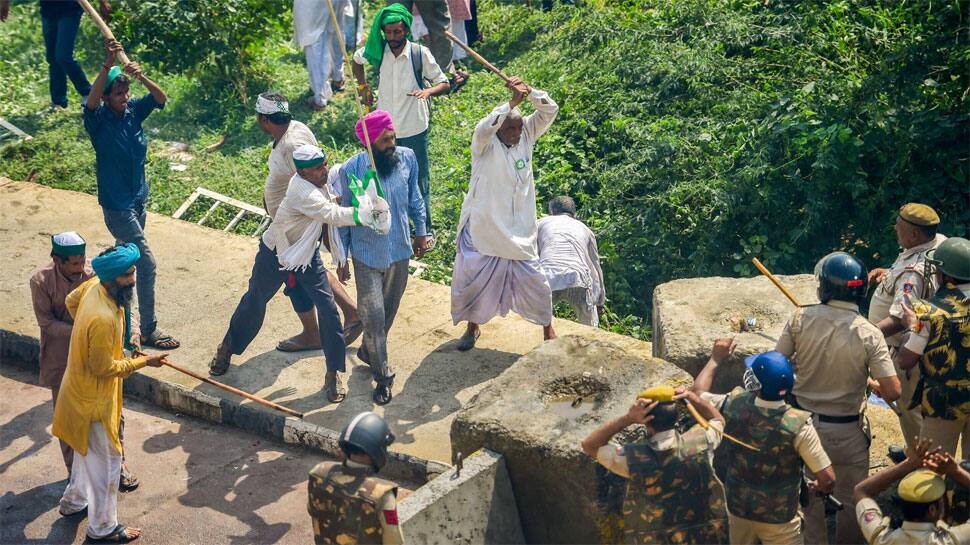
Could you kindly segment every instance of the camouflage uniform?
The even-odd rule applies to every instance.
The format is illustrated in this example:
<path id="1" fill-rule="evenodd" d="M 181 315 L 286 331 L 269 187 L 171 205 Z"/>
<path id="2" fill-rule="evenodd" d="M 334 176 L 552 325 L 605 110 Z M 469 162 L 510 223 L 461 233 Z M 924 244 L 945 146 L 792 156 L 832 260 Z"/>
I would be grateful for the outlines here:
<path id="1" fill-rule="evenodd" d="M 698 426 L 683 434 L 677 434 L 675 447 L 668 450 L 656 450 L 647 442 L 626 444 L 624 450 L 631 477 L 624 506 L 624 533 L 626 542 L 642 544 L 667 543 L 682 544 L 697 543 L 710 544 L 727 542 L 727 515 L 722 484 L 715 475 L 710 460 L 711 453 L 705 431 Z"/>
<path id="2" fill-rule="evenodd" d="M 725 432 L 758 448 L 756 452 L 731 442 L 722 445 L 731 462 L 726 467 L 725 485 L 728 492 L 728 508 L 731 514 L 755 521 L 775 524 L 788 523 L 797 515 L 802 474 L 800 457 L 794 446 L 794 440 L 799 431 L 811 418 L 811 413 L 786 406 L 775 409 L 767 409 L 755 406 L 756 394 L 736 388 L 728 397 L 724 406 Z"/>
<path id="3" fill-rule="evenodd" d="M 954 453 L 960 430 L 967 428 L 970 417 L 970 299 L 959 289 L 950 284 L 940 288 L 935 296 L 926 302 L 917 302 L 915 306 L 922 326 L 928 328 L 928 341 L 919 362 L 921 376 L 910 407 L 921 407 L 924 418 L 924 434 L 949 452 Z M 956 434 L 943 432 L 942 428 L 957 430 Z M 969 451 L 965 437 L 964 456 Z"/>
<path id="4" fill-rule="evenodd" d="M 356 544 L 381 544 L 387 542 L 384 528 L 388 513 L 381 513 L 386 494 L 396 496 L 397 488 L 394 483 L 373 477 L 367 469 L 352 469 L 339 462 L 323 462 L 314 467 L 309 473 L 309 502 L 308 509 L 313 522 L 314 536 L 316 545 L 327 544 L 351 545 Z M 393 516 L 392 524 L 397 525 L 396 509 Z"/>

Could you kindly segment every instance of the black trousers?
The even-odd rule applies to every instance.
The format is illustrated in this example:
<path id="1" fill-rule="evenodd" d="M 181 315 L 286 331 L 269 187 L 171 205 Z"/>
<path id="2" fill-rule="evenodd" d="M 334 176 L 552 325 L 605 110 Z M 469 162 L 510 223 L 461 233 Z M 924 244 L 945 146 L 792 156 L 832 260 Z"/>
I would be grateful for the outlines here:
<path id="1" fill-rule="evenodd" d="M 233 314 L 224 341 L 230 348 L 232 354 L 241 354 L 257 335 L 264 321 L 267 304 L 289 277 L 290 271 L 281 271 L 276 253 L 260 241 L 247 291 L 242 298 Z M 317 311 L 321 343 L 328 371 L 345 372 L 345 349 L 342 325 L 323 263 L 317 251 L 308 267 L 303 271 L 293 271 L 296 283 L 312 302 Z"/>

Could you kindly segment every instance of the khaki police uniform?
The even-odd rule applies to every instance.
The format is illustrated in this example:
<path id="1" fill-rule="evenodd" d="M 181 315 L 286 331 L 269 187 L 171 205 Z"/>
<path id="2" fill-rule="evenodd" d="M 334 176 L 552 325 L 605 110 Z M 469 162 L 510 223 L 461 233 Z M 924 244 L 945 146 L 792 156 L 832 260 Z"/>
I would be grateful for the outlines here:
<path id="1" fill-rule="evenodd" d="M 771 545 L 800 545 L 804 543 L 802 530 L 803 524 L 803 515 L 797 512 L 792 519 L 781 523 L 764 522 L 738 516 L 731 511 L 732 495 L 736 492 L 731 489 L 730 482 L 726 482 L 726 492 L 728 499 L 730 541 L 732 545 L 754 545 L 760 542 Z M 832 465 L 831 461 L 822 447 L 820 439 L 811 420 L 807 420 L 794 435 L 791 444 L 793 449 L 812 473 L 816 473 Z M 755 398 L 754 407 L 767 411 L 775 411 L 790 408 L 784 400 L 773 401 Z M 728 397 L 727 394 L 701 393 L 701 397 L 724 412 L 724 404 Z M 739 430 L 739 438 L 750 443 L 753 439 L 743 435 Z M 737 451 L 744 455 L 746 448 L 738 447 Z M 726 420 L 731 418 L 725 413 Z"/>
<path id="2" fill-rule="evenodd" d="M 884 378 L 896 375 L 886 342 L 880 330 L 860 314 L 856 304 L 833 299 L 826 304 L 811 305 L 799 308 L 787 324 L 775 348 L 792 361 L 796 377 L 793 393 L 798 407 L 813 412 L 812 421 L 825 451 L 831 459 L 837 478 L 833 495 L 849 508 L 837 513 L 836 543 L 860 543 L 862 537 L 851 510 L 854 486 L 868 476 L 870 436 L 864 414 L 868 378 Z M 806 521 L 804 538 L 806 543 L 828 543 L 823 500 L 811 494 L 805 513 Z"/>
<path id="3" fill-rule="evenodd" d="M 874 291 L 870 303 L 868 318 L 874 325 L 890 316 L 901 319 L 903 315 L 904 286 L 909 283 L 912 287 L 912 298 L 926 298 L 935 293 L 938 286 L 934 275 L 924 279 L 925 252 L 937 248 L 947 237 L 938 233 L 933 240 L 902 251 Z M 906 373 L 897 366 L 896 371 L 901 384 L 901 396 L 898 402 L 900 425 L 908 449 L 914 448 L 914 438 L 920 434 L 922 416 L 919 409 L 906 409 L 909 405 L 919 379 L 919 368 L 914 368 Z M 898 333 L 886 338 L 892 356 L 905 341 L 905 333 Z"/>
<path id="4" fill-rule="evenodd" d="M 967 460 L 970 454 L 970 396 L 965 394 L 968 387 L 966 376 L 970 376 L 970 362 L 966 356 L 966 339 L 970 338 L 970 318 L 965 315 L 966 302 L 970 297 L 970 282 L 946 288 L 951 291 L 950 301 L 958 306 L 962 302 L 964 317 L 954 316 L 950 319 L 963 322 L 960 328 L 963 333 L 963 339 L 949 339 L 950 345 L 963 345 L 958 347 L 933 346 L 932 351 L 953 367 L 950 372 L 953 381 L 959 384 L 964 395 L 949 396 L 924 394 L 917 402 L 916 411 L 932 411 L 924 415 L 921 436 L 932 440 L 934 445 L 940 446 L 943 451 L 956 455 L 958 440 L 962 437 L 962 458 Z M 941 344 L 940 332 L 933 332 L 936 322 L 929 321 L 907 339 L 905 348 L 924 357 L 933 336 L 934 344 Z M 947 355 L 941 353 L 949 348 L 951 354 Z M 963 366 L 962 373 L 956 366 Z M 932 298 L 929 303 L 939 300 Z M 960 310 L 956 309 L 955 314 L 960 314 Z M 930 397 L 939 401 L 931 402 Z M 961 293 L 963 301 L 958 301 Z"/>
<path id="5" fill-rule="evenodd" d="M 333 462 L 322 462 L 310 471 L 308 488 L 309 500 L 308 509 L 313 523 L 314 537 L 316 545 L 331 544 L 347 545 L 368 544 L 399 545 L 405 543 L 398 519 L 396 505 L 397 486 L 393 483 L 374 477 L 370 468 L 349 461 L 345 463 Z"/>

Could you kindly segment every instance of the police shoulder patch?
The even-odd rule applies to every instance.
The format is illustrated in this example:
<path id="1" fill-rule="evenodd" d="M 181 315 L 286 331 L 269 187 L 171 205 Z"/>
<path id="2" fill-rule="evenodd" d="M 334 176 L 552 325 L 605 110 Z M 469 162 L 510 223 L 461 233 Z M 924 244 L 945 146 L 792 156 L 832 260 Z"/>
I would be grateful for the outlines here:
<path id="1" fill-rule="evenodd" d="M 398 518 L 398 514 L 396 509 L 391 510 L 383 510 L 383 514 L 386 522 L 389 525 L 399 525 Z"/>

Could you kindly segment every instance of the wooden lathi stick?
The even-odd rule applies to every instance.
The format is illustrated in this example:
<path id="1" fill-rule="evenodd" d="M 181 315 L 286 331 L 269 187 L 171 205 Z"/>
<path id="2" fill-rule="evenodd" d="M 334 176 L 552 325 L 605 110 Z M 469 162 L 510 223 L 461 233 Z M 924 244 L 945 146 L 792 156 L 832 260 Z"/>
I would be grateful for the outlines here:
<path id="1" fill-rule="evenodd" d="M 105 38 L 109 40 L 116 40 L 112 32 L 95 8 L 90 4 L 88 0 L 78 0 L 83 9 L 88 13 Z M 121 61 L 122 65 L 127 65 L 130 61 L 123 49 L 117 53 L 117 57 Z"/>
<path id="2" fill-rule="evenodd" d="M 778 280 L 778 278 L 774 275 L 756 258 L 752 258 L 752 262 L 760 272 L 766 276 L 795 306 L 801 306 L 798 300 L 792 292 Z"/>
<path id="3" fill-rule="evenodd" d="M 502 79 L 508 84 L 511 78 L 463 42 L 457 37 L 457 36 L 445 29 L 443 34 L 464 50 L 473 58 Z"/>
<path id="4" fill-rule="evenodd" d="M 162 364 L 201 381 L 250 400 L 263 405 L 302 419 L 304 414 L 293 410 L 262 398 L 203 376 L 166 360 L 162 360 Z M 148 354 L 137 350 L 133 352 L 136 356 L 148 356 Z"/>

